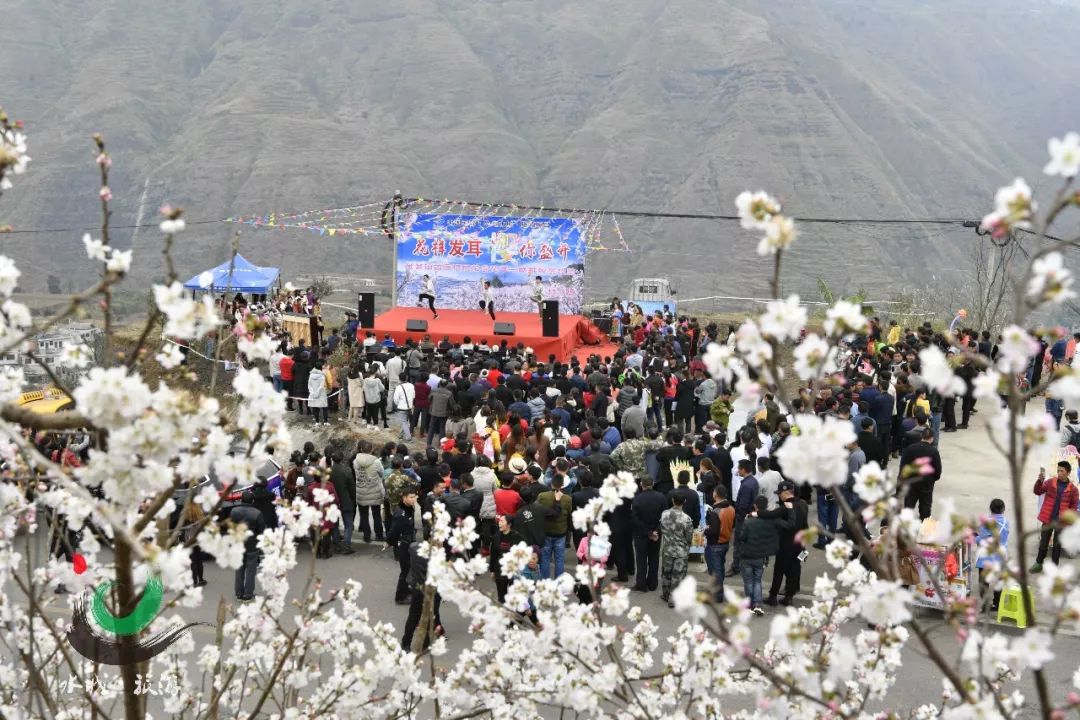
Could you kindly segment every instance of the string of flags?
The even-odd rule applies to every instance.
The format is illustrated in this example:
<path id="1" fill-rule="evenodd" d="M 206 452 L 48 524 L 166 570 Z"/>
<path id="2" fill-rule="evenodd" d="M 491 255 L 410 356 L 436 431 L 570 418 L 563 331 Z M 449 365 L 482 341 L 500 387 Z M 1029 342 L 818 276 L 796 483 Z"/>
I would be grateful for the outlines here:
<path id="1" fill-rule="evenodd" d="M 615 217 L 600 210 L 544 211 L 543 207 L 520 207 L 515 204 L 492 204 L 461 201 L 426 199 L 417 197 L 405 200 L 404 212 L 431 214 L 464 214 L 477 216 L 473 225 L 480 226 L 487 218 L 508 216 L 521 218 L 558 217 L 577 220 L 582 230 L 582 236 L 589 252 L 631 252 Z M 278 230 L 293 229 L 307 230 L 320 236 L 376 236 L 385 237 L 383 227 L 385 201 L 379 201 L 354 206 L 294 212 L 272 212 L 268 214 L 227 217 L 224 222 Z"/>

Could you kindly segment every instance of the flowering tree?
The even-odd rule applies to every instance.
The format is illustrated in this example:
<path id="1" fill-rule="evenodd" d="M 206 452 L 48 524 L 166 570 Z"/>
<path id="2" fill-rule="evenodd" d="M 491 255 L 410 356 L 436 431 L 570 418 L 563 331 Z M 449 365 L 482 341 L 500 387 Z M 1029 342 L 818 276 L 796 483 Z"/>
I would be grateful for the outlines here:
<path id="1" fill-rule="evenodd" d="M 591 561 L 555 580 L 516 579 L 502 604 L 477 587 L 488 561 L 466 555 L 477 534 L 471 519 L 455 527 L 437 504 L 431 538 L 420 550 L 428 559 L 428 604 L 436 591 L 471 621 L 469 647 L 451 659 L 441 637 L 423 655 L 402 650 L 393 627 L 369 620 L 356 581 L 327 594 L 311 566 L 300 600 L 288 604 L 289 573 L 299 565 L 295 541 L 323 520 L 320 508 L 301 502 L 279 508 L 280 526 L 259 536 L 261 594 L 255 603 L 219 607 L 214 640 L 199 647 L 189 635 L 151 659 L 108 667 L 74 652 L 67 622 L 56 619 L 54 589 L 60 582 L 73 591 L 66 603 L 111 580 L 106 601 L 115 616 L 127 616 L 160 582 L 166 607 L 144 634 L 172 633 L 204 598 L 187 569 L 196 542 L 224 567 L 239 567 L 248 530 L 212 522 L 222 500 L 214 487 L 196 490 L 196 481 L 212 470 L 225 485 L 253 477 L 268 449 L 291 447 L 282 398 L 255 370 L 238 370 L 231 384 L 240 401 L 233 410 L 182 388 L 185 369 L 176 346 L 152 335 L 155 321 L 164 319 L 164 336 L 192 341 L 214 331 L 220 322 L 210 301 L 186 298 L 172 268 L 171 245 L 185 225 L 180 209 L 164 208 L 160 231 L 169 276 L 152 290 L 156 306 L 134 352 L 120 359 L 106 347 L 105 360 L 72 389 L 76 411 L 48 417 L 23 412 L 13 404 L 21 382 L 17 369 L 0 374 L 0 454 L 7 467 L 0 488 L 0 583 L 16 592 L 0 596 L 0 712 L 5 717 L 148 717 L 144 680 L 151 675 L 172 684 L 161 710 L 174 717 L 529 717 L 552 709 L 589 717 L 714 717 L 740 706 L 748 717 L 857 717 L 876 707 L 919 718 L 1011 717 L 1032 704 L 1045 718 L 1080 704 L 1080 696 L 1053 696 L 1044 674 L 1061 627 L 1080 619 L 1080 594 L 1071 567 L 1045 573 L 1033 587 L 1027 574 L 1024 542 L 1019 543 L 1016 564 L 992 568 L 993 579 L 1014 580 L 1050 603 L 1055 616 L 1011 639 L 981 626 L 973 599 L 946 596 L 943 615 L 963 648 L 958 661 L 935 645 L 924 623 L 912 615 L 899 576 L 899 560 L 918 538 L 918 519 L 896 501 L 898 481 L 871 462 L 855 478 L 855 491 L 866 504 L 858 513 L 837 494 L 849 524 L 887 519 L 890 530 L 872 545 L 860 534 L 830 543 L 826 555 L 832 571 L 814 580 L 814 602 L 772 617 L 766 641 L 753 642 L 749 607 L 734 591 L 720 604 L 688 577 L 672 597 L 684 621 L 671 637 L 660 639 L 654 621 Z M 1073 295 L 1060 253 L 1080 236 L 1046 243 L 1016 278 L 1017 296 L 998 360 L 979 377 L 975 392 L 996 410 L 991 436 L 1009 464 L 1017 535 L 1028 536 L 1020 501 L 1023 462 L 1051 439 L 1047 420 L 1023 415 L 1024 401 L 1043 390 L 1074 404 L 1080 400 L 1080 377 L 1069 369 L 1025 391 L 1010 379 L 1025 368 L 1036 346 L 1024 327 L 1030 312 Z M 774 261 L 773 300 L 760 317 L 742 323 L 734 347 L 711 345 L 704 356 L 709 372 L 753 396 L 783 379 L 776 348 L 799 338 L 808 320 L 797 296 L 779 298 L 782 253 L 797 239 L 797 229 L 774 198 L 761 192 L 741 194 L 736 203 L 744 227 L 763 233 L 757 250 Z M 102 216 L 100 236 L 83 238 L 88 257 L 101 265 L 101 281 L 73 298 L 69 310 L 34 325 L 26 308 L 11 299 L 20 275 L 14 263 L 0 256 L 0 342 L 7 351 L 91 302 L 100 301 L 109 331 L 111 291 L 130 271 L 132 256 L 109 246 L 110 157 L 100 136 L 95 138 Z M 982 226 L 999 240 L 1015 228 L 1037 226 L 1040 235 L 1080 198 L 1070 184 L 1080 168 L 1080 140 L 1073 134 L 1052 142 L 1048 174 L 1065 177 L 1064 186 L 1041 217 L 1022 180 L 1000 191 Z M 778 451 L 785 473 L 794 480 L 834 489 L 846 481 L 846 448 L 854 439 L 850 422 L 799 414 L 798 433 Z M 840 341 L 867 324 L 859 306 L 840 300 L 828 310 L 821 334 L 811 333 L 795 348 L 794 372 L 807 383 L 831 382 Z M 888 697 L 908 643 L 916 643 L 942 673 L 946 692 L 918 707 L 896 708 Z M 598 497 L 574 513 L 575 526 L 601 538 L 610 535 L 604 517 L 635 492 L 634 478 L 618 473 L 606 479 Z M 87 430 L 96 438 L 87 463 L 77 467 L 46 459 L 31 440 L 32 431 Z M 26 141 L 19 129 L 0 114 L 0 190 L 27 167 Z M 83 530 L 78 550 L 89 562 L 81 575 L 64 558 L 34 558 L 30 535 L 41 528 L 68 545 L 71 531 Z M 964 389 L 938 348 L 922 350 L 924 380 L 943 395 Z M 949 514 L 936 531 L 941 545 L 969 544 L 986 519 Z M 235 328 L 239 350 L 251 359 L 266 358 L 272 346 L 256 317 Z M 183 537 L 167 521 L 179 505 L 197 504 L 206 514 L 196 534 Z M 530 558 L 520 545 L 501 558 L 504 574 L 517 575 Z M 141 636 L 118 633 L 111 641 L 121 656 L 132 657 Z M 153 389 L 139 372 L 149 356 L 167 370 Z M 1080 523 L 1060 535 L 1067 550 L 1080 550 Z M 1039 697 L 1026 699 L 1015 690 L 1025 674 L 1032 676 Z M 594 602 L 581 604 L 571 591 L 575 582 L 592 587 Z M 330 494 L 316 488 L 314 499 L 335 520 Z M 431 625 L 429 606 L 414 649 L 421 650 Z M 865 629 L 841 633 L 844 623 L 859 620 Z M 983 550 L 993 555 L 999 539 L 992 533 Z M 69 362 L 87 363 L 88 354 L 72 351 Z M 1030 593 L 1025 600 L 1029 617 L 1037 617 Z M 239 438 L 245 451 L 229 453 Z"/>

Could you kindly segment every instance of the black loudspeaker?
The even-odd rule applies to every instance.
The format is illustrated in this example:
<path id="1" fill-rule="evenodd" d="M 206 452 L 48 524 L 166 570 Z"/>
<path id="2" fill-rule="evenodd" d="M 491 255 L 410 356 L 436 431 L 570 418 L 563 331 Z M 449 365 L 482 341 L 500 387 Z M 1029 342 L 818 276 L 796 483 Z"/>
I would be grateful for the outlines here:
<path id="1" fill-rule="evenodd" d="M 559 336 L 559 302 L 552 300 L 543 301 L 542 312 L 542 335 L 545 337 L 555 337 Z"/>
<path id="2" fill-rule="evenodd" d="M 410 332 L 426 332 L 428 328 L 428 324 L 426 320 L 416 319 L 408 319 L 406 325 L 406 330 Z"/>
<path id="3" fill-rule="evenodd" d="M 374 293 L 358 292 L 358 323 L 360 328 L 369 329 L 374 328 Z"/>
<path id="4" fill-rule="evenodd" d="M 495 321 L 493 331 L 494 335 L 514 335 L 515 331 L 515 324 L 508 322 L 501 322 Z"/>

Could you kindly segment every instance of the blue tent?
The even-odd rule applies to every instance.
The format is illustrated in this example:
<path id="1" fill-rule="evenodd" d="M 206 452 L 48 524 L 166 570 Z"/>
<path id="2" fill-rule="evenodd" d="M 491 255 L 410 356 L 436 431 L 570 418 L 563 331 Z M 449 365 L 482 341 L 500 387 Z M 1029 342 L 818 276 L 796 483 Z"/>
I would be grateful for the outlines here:
<path id="1" fill-rule="evenodd" d="M 218 292 L 231 292 L 267 294 L 278 281 L 279 268 L 255 266 L 237 253 L 232 263 L 228 261 L 218 266 L 193 277 L 183 285 L 188 289 Z M 230 263 L 233 271 L 230 277 Z"/>

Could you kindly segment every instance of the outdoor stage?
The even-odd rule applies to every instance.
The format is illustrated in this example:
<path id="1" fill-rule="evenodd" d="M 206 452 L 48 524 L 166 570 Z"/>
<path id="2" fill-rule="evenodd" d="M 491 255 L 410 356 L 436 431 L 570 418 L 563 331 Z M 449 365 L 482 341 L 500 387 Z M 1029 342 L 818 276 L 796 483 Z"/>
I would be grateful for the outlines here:
<path id="1" fill-rule="evenodd" d="M 398 345 L 403 345 L 409 337 L 419 341 L 426 333 L 437 345 L 445 336 L 453 343 L 460 343 L 468 335 L 476 345 L 485 339 L 488 345 L 498 345 L 504 338 L 511 348 L 520 342 L 533 349 L 538 360 L 545 363 L 551 353 L 560 361 L 567 361 L 575 354 L 583 363 L 589 354 L 612 356 L 618 347 L 586 318 L 581 316 L 560 315 L 559 337 L 543 337 L 539 313 L 522 313 L 496 312 L 497 321 L 515 323 L 514 335 L 496 336 L 493 331 L 493 323 L 487 313 L 479 310 L 439 310 L 439 319 L 433 319 L 428 308 L 396 307 L 376 317 L 373 330 L 381 341 L 388 332 Z M 427 320 L 428 326 L 427 332 L 406 332 L 406 322 L 409 318 Z M 357 331 L 361 340 L 365 331 L 361 329 Z"/>

